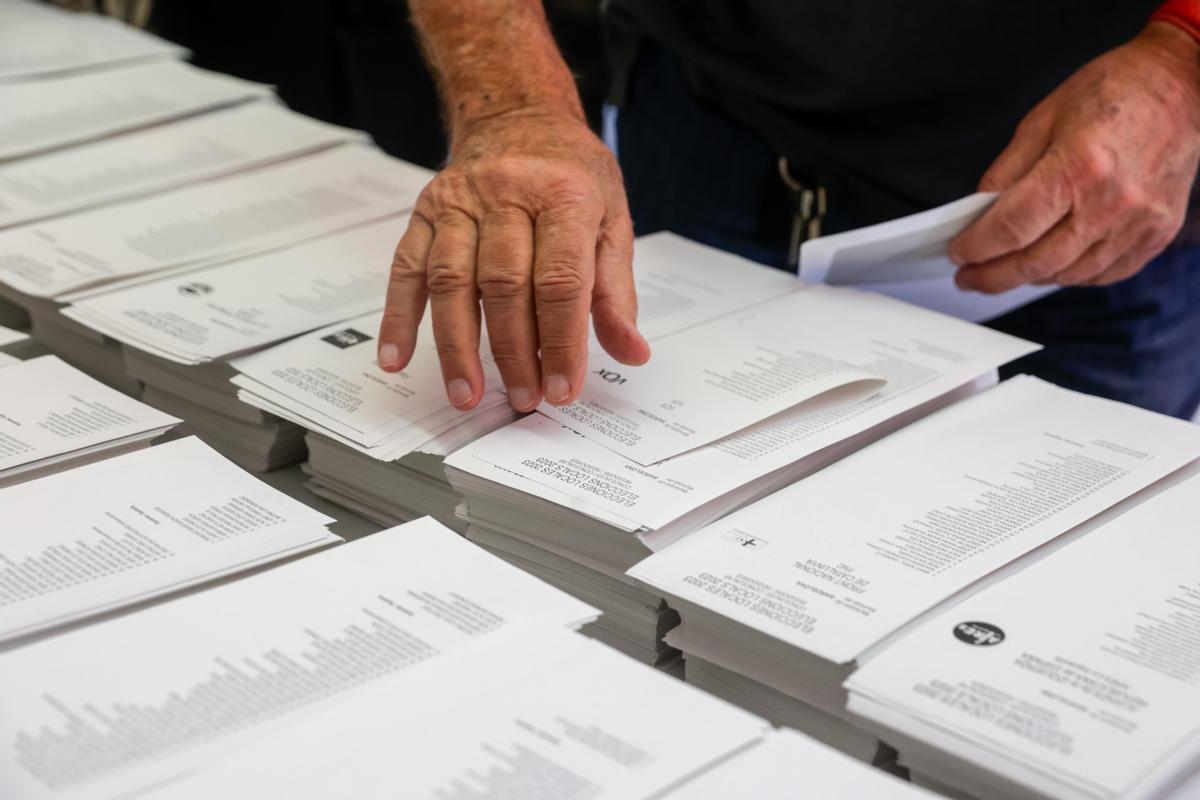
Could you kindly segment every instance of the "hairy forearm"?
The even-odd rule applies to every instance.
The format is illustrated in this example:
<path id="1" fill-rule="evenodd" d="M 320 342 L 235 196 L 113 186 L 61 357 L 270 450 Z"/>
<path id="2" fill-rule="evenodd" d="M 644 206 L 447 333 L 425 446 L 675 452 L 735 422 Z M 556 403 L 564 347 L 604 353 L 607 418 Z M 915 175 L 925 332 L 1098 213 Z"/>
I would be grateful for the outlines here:
<path id="1" fill-rule="evenodd" d="M 452 148 L 477 123 L 504 114 L 567 114 L 583 120 L 583 113 L 574 80 L 558 49 L 548 25 L 541 0 L 409 0 L 412 17 L 420 35 L 425 56 L 436 77 L 445 110 Z"/>

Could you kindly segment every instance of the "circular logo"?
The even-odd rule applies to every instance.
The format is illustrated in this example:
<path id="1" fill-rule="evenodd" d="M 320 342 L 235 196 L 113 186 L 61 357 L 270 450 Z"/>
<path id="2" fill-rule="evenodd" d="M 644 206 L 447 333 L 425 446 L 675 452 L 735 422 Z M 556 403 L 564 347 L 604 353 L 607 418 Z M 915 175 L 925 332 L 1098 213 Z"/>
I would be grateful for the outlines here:
<path id="1" fill-rule="evenodd" d="M 973 646 L 991 646 L 999 644 L 1004 641 L 1005 635 L 1002 629 L 989 623 L 981 622 L 962 622 L 955 626 L 953 633 L 957 639 Z"/>
<path id="2" fill-rule="evenodd" d="M 184 284 L 177 287 L 178 292 L 185 296 L 200 296 L 209 294 L 213 292 L 213 286 L 197 281 Z"/>

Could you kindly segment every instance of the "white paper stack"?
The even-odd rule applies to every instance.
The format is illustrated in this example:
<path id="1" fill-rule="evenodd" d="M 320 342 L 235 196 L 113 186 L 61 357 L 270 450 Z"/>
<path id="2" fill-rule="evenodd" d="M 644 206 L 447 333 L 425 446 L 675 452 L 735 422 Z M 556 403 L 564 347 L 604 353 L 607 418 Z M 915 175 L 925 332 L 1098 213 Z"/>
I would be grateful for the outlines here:
<path id="1" fill-rule="evenodd" d="M 545 626 L 573 628 L 594 617 L 595 610 L 495 559 L 427 518 L 342 545 L 251 577 L 0 654 L 0 782 L 7 796 L 25 798 L 112 798 L 142 791 L 293 727 L 304 717 L 371 693 L 424 661 L 435 665 L 455 649 L 524 619 Z M 470 721 L 471 706 L 443 710 L 447 720 Z M 476 662 L 479 681 L 490 671 Z M 455 687 L 467 694 L 473 681 Z M 404 787 L 402 774 L 390 788 Z"/>
<path id="2" fill-rule="evenodd" d="M 1079 539 L 938 614 L 879 653 L 848 681 L 853 716 L 896 744 L 905 763 L 957 791 L 988 798 L 1182 798 L 1174 789 L 1200 771 L 1200 582 L 1197 577 L 1200 549 L 1194 522 L 1200 509 L 1200 468 L 1173 482 Z"/>
<path id="3" fill-rule="evenodd" d="M 759 742 L 767 723 L 634 662 L 599 643 L 557 628 L 514 625 L 387 681 L 374 692 L 263 741 L 185 779 L 149 794 L 161 800 L 242 796 L 304 798 L 351 796 L 358 798 L 543 798 L 647 799 Z"/>
<path id="4" fill-rule="evenodd" d="M 47 76 L 97 67 L 113 67 L 141 61 L 184 57 L 188 53 L 185 49 L 111 18 L 89 13 L 71 13 L 45 4 L 16 0 L 5 0 L 0 6 L 0 83 L 31 80 Z"/>
<path id="5" fill-rule="evenodd" d="M 271 87 L 208 71 L 171 61 L 135 65 L 116 71 L 99 71 L 34 82 L 0 84 L 0 107 L 6 111 L 0 122 L 0 162 L 129 131 L 256 98 L 271 97 Z"/>
<path id="6" fill-rule="evenodd" d="M 278 417 L 236 401 L 237 388 L 228 381 L 235 373 L 223 360 L 382 307 L 393 250 L 407 220 L 402 216 L 393 216 L 285 249 L 90 298 L 64 310 L 62 315 L 126 345 L 126 369 L 147 386 L 143 399 L 184 418 L 195 432 L 248 469 L 263 471 L 304 458 L 302 429 Z"/>
<path id="7" fill-rule="evenodd" d="M 292 244 L 410 209 L 431 173 L 364 145 L 350 144 L 241 174 L 41 223 L 0 232 L 0 281 L 29 296 L 60 300 L 81 290 L 156 279 L 164 270 L 189 269 Z"/>
<path id="8" fill-rule="evenodd" d="M 0 380 L 0 487 L 29 480 L 148 446 L 152 439 L 168 431 L 181 421 L 109 388 L 51 355 L 6 365 Z"/>
<path id="9" fill-rule="evenodd" d="M 801 728 L 847 750 L 856 732 L 846 722 L 844 679 L 888 639 L 934 607 L 1199 457 L 1200 427 L 1129 406 L 1067 391 L 1024 375 L 932 415 L 810 477 L 693 534 L 632 568 L 629 575 L 666 595 L 684 622 L 666 638 L 685 652 L 691 675 L 694 658 L 707 684 L 727 686 L 721 695 L 745 697 L 747 707 L 763 709 L 769 718 Z"/>
<path id="10" fill-rule="evenodd" d="M 487 392 L 477 407 L 466 413 L 451 407 L 446 398 L 428 316 L 421 328 L 416 355 L 404 371 L 388 374 L 376 362 L 377 339 L 383 312 L 377 311 L 327 327 L 230 363 L 240 399 L 249 409 L 278 416 L 308 430 L 310 489 L 319 495 L 342 504 L 382 524 L 395 524 L 428 514 L 456 530 L 465 526 L 454 514 L 462 498 L 452 490 L 445 477 L 443 458 L 450 452 L 516 419 L 493 366 L 485 359 Z"/>
<path id="11" fill-rule="evenodd" d="M 272 101 L 252 102 L 44 155 L 0 164 L 0 228 L 23 224 L 72 211 L 199 182 L 323 149 L 338 143 L 365 139 L 365 135 L 291 112 Z"/>
<path id="12" fill-rule="evenodd" d="M 7 365 L 21 360 L 24 356 L 33 354 L 32 340 L 28 334 L 22 331 L 0 326 L 0 366 Z"/>
<path id="13" fill-rule="evenodd" d="M 141 387 L 125 374 L 118 341 L 99 326 L 59 314 L 59 301 L 132 285 L 309 240 L 403 212 L 412 205 L 430 173 L 362 145 L 349 144 L 259 169 L 148 197 L 0 232 L 0 282 L 7 283 L 10 298 L 24 305 L 32 317 L 34 334 L 61 357 L 126 392 L 137 395 Z M 204 283 L 172 283 L 182 300 L 202 298 L 209 289 Z M 327 135 L 299 135 L 308 145 Z M 324 294 L 314 302 L 340 302 Z"/>
<path id="14" fill-rule="evenodd" d="M 594 353 L 590 377 L 606 384 L 600 392 L 590 383 L 581 403 L 554 413 L 564 424 L 538 413 L 469 445 L 447 459 L 449 480 L 466 497 L 468 536 L 605 609 L 597 636 L 644 660 L 668 665 L 674 653 L 660 638 L 675 621 L 658 594 L 635 585 L 624 573 L 637 562 L 693 530 L 802 477 L 881 436 L 994 380 L 995 367 L 1036 349 L 1032 344 L 892 300 L 849 290 L 804 286 L 787 276 L 674 238 L 640 240 L 634 273 L 673 275 L 673 282 L 658 278 L 659 292 L 642 292 L 663 315 L 650 335 L 656 353 L 647 367 L 619 370 Z M 887 380 L 883 389 L 865 400 L 848 403 L 838 393 L 754 420 L 754 398 L 769 394 L 774 381 L 785 387 L 822 357 Z M 724 432 L 738 413 L 747 427 L 657 463 L 639 463 L 648 442 L 679 447 L 676 429 L 697 432 L 685 438 L 696 443 L 716 420 Z M 729 352 L 739 322 L 760 337 L 744 352 Z M 713 402 L 705 413 L 679 387 L 686 384 Z M 676 308 L 688 317 L 677 343 L 670 342 Z M 693 412 L 689 418 L 676 417 L 675 410 Z"/>
<path id="15" fill-rule="evenodd" d="M 7 522 L 0 536 L 0 603 L 5 612 L 0 622 L 0 641 L 12 640 L 307 550 L 340 540 L 325 528 L 333 521 L 252 478 L 192 437 L 80 467 L 0 490 L 0 511 Z"/>

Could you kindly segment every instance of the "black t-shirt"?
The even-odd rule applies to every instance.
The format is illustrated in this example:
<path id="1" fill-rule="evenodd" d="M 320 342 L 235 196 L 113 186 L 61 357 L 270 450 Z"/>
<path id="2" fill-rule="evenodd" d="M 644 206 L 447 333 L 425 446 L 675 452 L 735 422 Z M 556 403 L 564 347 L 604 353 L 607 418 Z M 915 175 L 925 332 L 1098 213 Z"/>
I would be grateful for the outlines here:
<path id="1" fill-rule="evenodd" d="M 1008 142 L 1022 117 L 1082 64 L 1135 36 L 1161 0 L 609 0 L 610 30 L 618 40 L 645 36 L 678 54 L 695 94 L 761 133 L 780 154 L 787 155 L 798 170 L 829 186 L 832 202 L 848 204 L 853 216 L 866 220 L 885 219 L 943 203 L 973 191 L 982 173 Z"/>

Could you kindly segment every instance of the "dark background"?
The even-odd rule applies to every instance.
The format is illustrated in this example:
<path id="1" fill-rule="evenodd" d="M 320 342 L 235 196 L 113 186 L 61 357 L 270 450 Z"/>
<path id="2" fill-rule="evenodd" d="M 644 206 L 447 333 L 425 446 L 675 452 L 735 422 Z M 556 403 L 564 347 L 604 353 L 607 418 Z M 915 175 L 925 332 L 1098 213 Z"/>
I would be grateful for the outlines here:
<path id="1" fill-rule="evenodd" d="M 405 0 L 249 0 L 237 3 L 188 0 L 156 0 L 149 27 L 160 35 L 193 50 L 195 65 L 276 86 L 281 99 L 296 111 L 338 124 L 367 131 L 387 153 L 435 169 L 445 161 L 446 145 L 434 84 L 421 58 Z M 599 0 L 546 0 L 547 11 L 559 43 L 578 81 L 593 126 L 598 126 L 600 108 L 607 80 L 598 15 Z"/>

